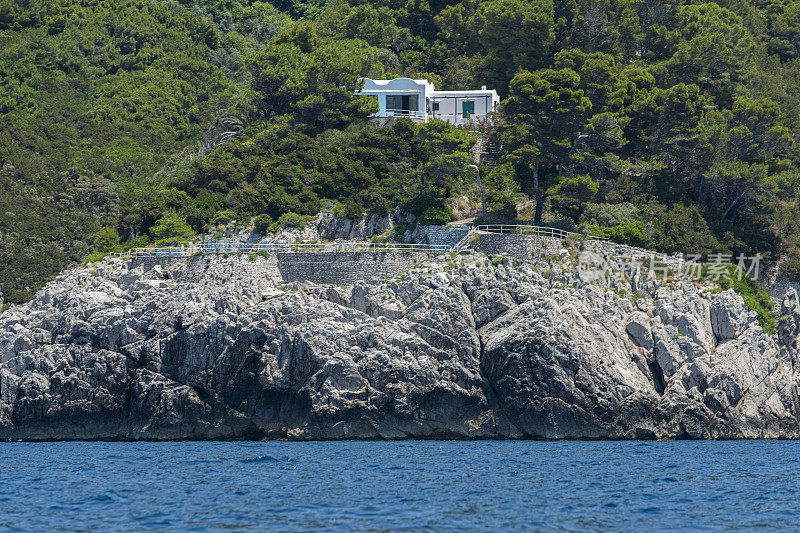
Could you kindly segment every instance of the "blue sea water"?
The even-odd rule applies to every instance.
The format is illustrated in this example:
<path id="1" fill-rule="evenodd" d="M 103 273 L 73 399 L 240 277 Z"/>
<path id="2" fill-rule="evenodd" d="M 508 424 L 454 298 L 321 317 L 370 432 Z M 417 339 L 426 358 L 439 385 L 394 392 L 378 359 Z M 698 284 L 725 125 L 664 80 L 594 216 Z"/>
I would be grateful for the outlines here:
<path id="1" fill-rule="evenodd" d="M 402 442 L 352 442 L 0 443 L 0 530 L 38 531 L 271 530 L 289 531 L 484 530 L 748 530 L 787 530 L 800 528 L 800 442 L 496 442 L 406 441 Z"/>

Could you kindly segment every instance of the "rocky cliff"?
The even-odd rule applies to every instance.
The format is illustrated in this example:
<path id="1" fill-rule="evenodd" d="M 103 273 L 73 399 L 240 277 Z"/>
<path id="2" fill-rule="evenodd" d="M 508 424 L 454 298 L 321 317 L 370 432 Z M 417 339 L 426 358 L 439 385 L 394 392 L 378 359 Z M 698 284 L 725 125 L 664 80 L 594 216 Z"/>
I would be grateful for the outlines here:
<path id="1" fill-rule="evenodd" d="M 794 437 L 800 436 L 796 337 L 800 320 L 795 295 L 789 294 L 782 306 L 779 335 L 766 335 L 735 293 L 689 283 L 615 279 L 583 281 L 567 253 L 537 265 L 477 254 L 426 262 L 396 279 L 347 287 L 283 284 L 276 280 L 229 275 L 183 280 L 180 263 L 146 271 L 118 259 L 61 275 L 26 305 L 15 307 L 0 316 L 0 439 L 381 438 L 727 438 Z"/>

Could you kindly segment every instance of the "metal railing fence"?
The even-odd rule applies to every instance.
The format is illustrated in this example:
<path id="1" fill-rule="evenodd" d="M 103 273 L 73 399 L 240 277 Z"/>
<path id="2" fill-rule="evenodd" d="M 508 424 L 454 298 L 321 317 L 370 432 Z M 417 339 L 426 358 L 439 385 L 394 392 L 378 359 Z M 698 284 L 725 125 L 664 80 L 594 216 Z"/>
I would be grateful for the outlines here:
<path id="1" fill-rule="evenodd" d="M 475 228 L 479 232 L 492 233 L 511 234 L 528 235 L 540 237 L 548 237 L 560 239 L 565 239 L 571 236 L 578 238 L 586 238 L 594 240 L 609 240 L 605 237 L 600 237 L 572 232 L 556 228 L 540 226 L 522 225 L 511 225 L 497 224 L 495 225 L 480 225 Z"/>
<path id="2" fill-rule="evenodd" d="M 450 251 L 450 247 L 445 245 L 354 242 L 302 243 L 259 243 L 255 244 L 239 243 L 228 243 L 194 244 L 186 246 L 136 248 L 126 252 L 112 253 L 111 255 L 121 257 L 141 257 L 174 258 L 205 254 L 223 255 L 230 254 L 256 254 L 260 252 L 273 253 L 305 253 L 328 252 L 363 253 L 422 253 L 435 254 Z"/>
<path id="3" fill-rule="evenodd" d="M 168 259 L 207 254 L 221 255 L 236 254 L 254 254 L 263 253 L 272 254 L 333 252 L 366 253 L 416 253 L 439 254 L 447 252 L 458 252 L 468 247 L 473 236 L 478 233 L 514 234 L 565 239 L 571 236 L 596 240 L 608 240 L 607 238 L 581 234 L 560 229 L 540 226 L 495 224 L 475 226 L 454 246 L 426 244 L 380 243 L 350 241 L 346 242 L 290 243 L 258 243 L 252 244 L 237 242 L 224 242 L 166 247 L 148 247 L 132 249 L 128 251 L 112 253 L 112 256 L 128 258 L 144 257 Z"/>

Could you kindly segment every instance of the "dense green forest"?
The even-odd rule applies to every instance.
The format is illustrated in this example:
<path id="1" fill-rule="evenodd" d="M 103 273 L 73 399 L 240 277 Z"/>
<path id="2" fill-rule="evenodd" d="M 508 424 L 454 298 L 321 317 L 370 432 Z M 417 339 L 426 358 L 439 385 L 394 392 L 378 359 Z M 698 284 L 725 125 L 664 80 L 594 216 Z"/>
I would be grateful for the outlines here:
<path id="1" fill-rule="evenodd" d="M 492 216 L 600 233 L 617 241 L 664 251 L 760 253 L 774 260 L 785 254 L 784 271 L 800 275 L 799 154 L 795 140 L 800 126 L 800 2 L 795 1 L 493 0 L 310 1 L 190 0 L 0 0 L 0 282 L 7 301 L 22 302 L 60 269 L 91 254 L 172 238 L 187 238 L 218 223 L 257 217 L 261 226 L 315 213 L 328 205 L 345 217 L 402 207 L 432 224 L 452 218 L 446 199 L 466 193 L 477 201 L 475 186 L 465 164 L 476 135 L 439 121 L 420 125 L 402 120 L 381 129 L 368 123 L 374 102 L 355 95 L 360 76 L 427 78 L 443 89 L 495 87 L 503 100 L 491 136 L 500 150 L 495 166 L 483 168 Z M 517 214 L 513 204 L 530 199 L 530 206 Z"/>

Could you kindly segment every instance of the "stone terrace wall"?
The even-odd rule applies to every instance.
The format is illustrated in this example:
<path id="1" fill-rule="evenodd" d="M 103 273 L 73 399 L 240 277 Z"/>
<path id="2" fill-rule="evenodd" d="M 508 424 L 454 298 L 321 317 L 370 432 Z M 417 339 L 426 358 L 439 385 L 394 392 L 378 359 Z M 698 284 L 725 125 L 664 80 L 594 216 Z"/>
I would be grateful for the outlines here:
<path id="1" fill-rule="evenodd" d="M 311 253 L 278 253 L 265 256 L 250 254 L 232 254 L 228 255 L 200 254 L 187 257 L 152 257 L 142 256 L 132 259 L 132 268 L 142 266 L 147 270 L 160 265 L 176 280 L 197 283 L 208 281 L 224 281 L 232 279 L 269 282 L 276 284 L 304 281 L 325 284 L 347 285 L 362 280 L 374 278 L 387 279 L 398 275 L 412 268 L 421 261 L 433 258 L 448 258 L 442 254 L 437 255 L 420 252 L 407 253 L 397 252 L 315 252 Z"/>
<path id="2" fill-rule="evenodd" d="M 415 262 L 430 258 L 430 254 L 422 253 L 323 252 L 308 253 L 278 253 L 266 257 L 247 254 L 233 254 L 227 255 L 205 254 L 190 256 L 140 256 L 132 259 L 133 267 L 143 266 L 147 271 L 157 265 L 170 265 L 169 269 L 176 278 L 194 282 L 201 282 L 210 276 L 214 279 L 268 280 L 277 284 L 298 281 L 311 281 L 317 283 L 347 285 L 363 279 L 378 278 L 385 279 L 396 276 L 414 266 Z M 561 254 L 564 249 L 564 242 L 557 238 L 515 234 L 480 233 L 478 243 L 471 243 L 473 247 L 489 255 L 506 254 L 523 261 Z M 602 241 L 590 240 L 585 243 L 585 250 L 596 252 L 611 260 L 628 263 L 633 260 L 641 262 L 655 257 L 657 265 L 664 265 L 676 273 L 682 264 L 679 257 L 659 254 L 643 249 Z M 456 244 L 468 233 L 467 229 L 430 226 L 425 227 L 426 239 L 435 244 Z"/>
<path id="3" fill-rule="evenodd" d="M 476 247 L 488 255 L 506 254 L 519 260 L 525 261 L 530 260 L 534 257 L 540 257 L 559 254 L 563 248 L 562 241 L 556 238 L 514 234 L 485 233 L 479 235 L 479 240 Z"/>
<path id="4" fill-rule="evenodd" d="M 209 280 L 219 281 L 233 279 L 260 281 L 271 281 L 275 283 L 282 281 L 277 264 L 277 259 L 273 254 L 268 257 L 246 254 L 232 254 L 227 256 L 212 254 L 193 255 L 186 260 L 185 265 L 179 276 L 181 280 L 193 282 L 201 282 Z"/>
<path id="5" fill-rule="evenodd" d="M 453 247 L 469 233 L 470 228 L 458 226 L 418 226 L 410 235 L 407 242 L 426 243 L 433 245 L 443 245 Z"/>
<path id="6" fill-rule="evenodd" d="M 360 280 L 375 278 L 387 279 L 398 275 L 414 267 L 416 263 L 431 257 L 426 253 L 397 253 L 320 252 L 299 254 L 291 253 L 279 253 L 277 260 L 277 267 L 284 282 L 307 281 L 324 284 L 348 285 Z"/>

